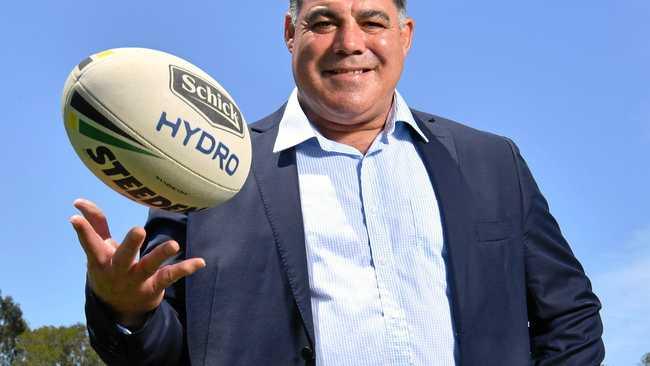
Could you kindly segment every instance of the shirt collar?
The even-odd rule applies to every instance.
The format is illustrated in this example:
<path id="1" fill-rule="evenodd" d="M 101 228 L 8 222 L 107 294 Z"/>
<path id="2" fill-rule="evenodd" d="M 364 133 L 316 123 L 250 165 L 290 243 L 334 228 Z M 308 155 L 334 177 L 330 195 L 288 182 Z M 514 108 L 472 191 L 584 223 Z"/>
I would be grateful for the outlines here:
<path id="1" fill-rule="evenodd" d="M 280 122 L 278 134 L 274 144 L 273 153 L 277 153 L 298 145 L 312 138 L 316 138 L 321 142 L 324 138 L 310 122 L 299 104 L 297 88 L 294 88 L 289 98 L 282 118 Z M 396 122 L 404 122 L 420 135 L 425 142 L 429 142 L 427 138 L 420 129 L 415 121 L 410 109 L 403 98 L 396 90 L 394 94 L 393 104 L 383 132 L 384 135 L 394 134 Z"/>

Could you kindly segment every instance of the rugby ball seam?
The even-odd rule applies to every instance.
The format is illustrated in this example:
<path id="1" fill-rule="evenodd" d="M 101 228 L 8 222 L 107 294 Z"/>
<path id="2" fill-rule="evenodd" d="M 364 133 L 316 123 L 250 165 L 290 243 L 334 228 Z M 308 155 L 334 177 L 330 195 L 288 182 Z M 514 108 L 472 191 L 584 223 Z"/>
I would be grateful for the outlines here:
<path id="1" fill-rule="evenodd" d="M 91 61 L 81 69 L 78 64 L 76 67 L 77 71 L 76 75 L 73 74 L 75 78 L 74 83 L 71 85 L 73 86 L 78 83 L 83 76 L 84 75 L 101 64 L 108 59 L 115 57 L 119 55 L 112 52 L 104 56 L 98 56 L 101 54 L 108 51 L 104 51 L 104 52 L 100 52 L 88 57 Z M 109 50 L 110 52 L 114 50 Z"/>

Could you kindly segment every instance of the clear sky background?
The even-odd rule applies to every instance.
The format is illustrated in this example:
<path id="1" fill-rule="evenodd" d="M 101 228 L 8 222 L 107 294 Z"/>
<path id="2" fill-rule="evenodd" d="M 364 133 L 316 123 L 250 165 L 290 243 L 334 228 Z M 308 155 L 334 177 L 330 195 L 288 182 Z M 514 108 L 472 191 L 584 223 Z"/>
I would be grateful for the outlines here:
<path id="1" fill-rule="evenodd" d="M 650 163 L 650 0 L 449 1 L 411 0 L 409 11 L 417 22 L 414 44 L 399 89 L 411 106 L 510 137 L 518 143 L 574 250 L 592 279 L 593 287 L 602 300 L 608 366 L 635 366 L 645 352 L 650 352 Z M 73 66 L 90 54 L 107 48 L 134 46 L 160 49 L 185 58 L 207 71 L 233 95 L 248 121 L 254 121 L 279 108 L 294 86 L 282 35 L 283 15 L 287 6 L 285 0 L 191 1 L 22 1 L 5 1 L 0 12 L 0 106 L 2 125 L 0 190 L 4 196 L 0 219 L 0 290 L 20 303 L 29 326 L 66 325 L 84 321 L 83 306 L 85 259 L 67 219 L 76 212 L 70 204 L 77 197 L 91 198 L 104 208 L 111 221 L 114 236 L 122 237 L 130 226 L 143 224 L 147 210 L 116 194 L 87 171 L 70 146 L 62 123 L 60 101 L 63 82 Z"/>

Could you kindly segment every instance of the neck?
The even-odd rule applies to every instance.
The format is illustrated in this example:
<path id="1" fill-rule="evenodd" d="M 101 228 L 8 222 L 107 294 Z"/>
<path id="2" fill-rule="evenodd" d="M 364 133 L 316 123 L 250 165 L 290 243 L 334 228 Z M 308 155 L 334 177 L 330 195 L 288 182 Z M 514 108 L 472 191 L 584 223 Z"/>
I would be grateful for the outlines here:
<path id="1" fill-rule="evenodd" d="M 322 124 L 316 125 L 322 135 L 329 139 L 352 147 L 356 149 L 360 152 L 365 155 L 378 134 L 384 129 L 384 122 L 381 125 L 363 126 L 354 130 L 346 130 L 338 128 L 336 125 L 330 126 Z"/>
<path id="2" fill-rule="evenodd" d="M 357 122 L 344 121 L 338 122 L 332 121 L 321 117 L 312 112 L 309 108 L 302 107 L 306 115 L 323 136 L 333 141 L 347 145 L 356 149 L 361 153 L 365 155 L 373 142 L 377 136 L 384 128 L 386 121 L 393 105 L 389 103 L 389 107 L 382 113 L 370 119 Z"/>

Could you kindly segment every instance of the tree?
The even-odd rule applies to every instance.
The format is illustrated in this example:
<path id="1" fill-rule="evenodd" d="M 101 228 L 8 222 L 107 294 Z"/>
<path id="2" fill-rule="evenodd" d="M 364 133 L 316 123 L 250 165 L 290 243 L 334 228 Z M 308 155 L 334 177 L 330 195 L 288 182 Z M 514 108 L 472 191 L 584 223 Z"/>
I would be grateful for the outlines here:
<path id="1" fill-rule="evenodd" d="M 642 358 L 640 364 L 638 365 L 643 366 L 650 366 L 650 353 L 646 353 Z"/>
<path id="2" fill-rule="evenodd" d="M 14 303 L 12 298 L 9 296 L 3 298 L 0 290 L 0 365 L 12 365 L 14 361 L 17 357 L 19 352 L 16 348 L 16 344 L 18 336 L 25 332 L 28 328 L 26 323 L 22 317 L 22 312 L 18 304 Z"/>
<path id="3" fill-rule="evenodd" d="M 51 365 L 64 366 L 85 366 L 104 365 L 100 359 L 91 347 L 89 341 L 86 331 L 86 327 L 82 324 L 77 324 L 67 327 L 63 326 L 59 327 L 45 326 L 32 331 L 27 331 L 18 338 L 17 347 L 21 354 L 14 364 L 17 366 L 28 365 L 41 366 Z"/>

